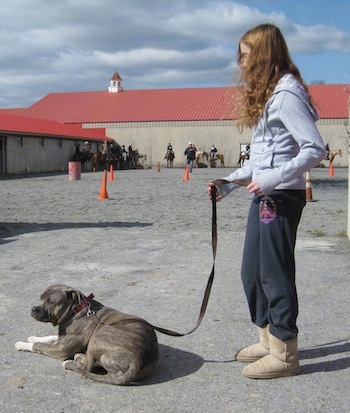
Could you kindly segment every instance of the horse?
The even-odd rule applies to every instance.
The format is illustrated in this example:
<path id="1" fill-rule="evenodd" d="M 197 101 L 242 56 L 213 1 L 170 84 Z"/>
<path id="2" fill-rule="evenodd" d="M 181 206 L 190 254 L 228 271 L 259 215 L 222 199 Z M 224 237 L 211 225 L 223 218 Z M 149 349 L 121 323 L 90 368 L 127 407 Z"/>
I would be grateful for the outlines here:
<path id="1" fill-rule="evenodd" d="M 88 170 L 89 168 L 88 164 L 91 162 L 93 154 L 90 152 L 82 152 L 81 156 L 80 157 L 81 167 L 82 165 L 82 170 Z"/>
<path id="2" fill-rule="evenodd" d="M 139 153 L 137 149 L 130 151 L 129 152 L 128 157 L 129 169 L 140 169 L 141 165 L 139 163 L 139 158 L 143 157 L 141 156 L 143 155 L 139 155 Z"/>
<path id="3" fill-rule="evenodd" d="M 237 164 L 241 167 L 245 166 L 244 165 L 244 161 L 246 160 L 249 160 L 249 154 L 245 151 L 241 151 L 239 155 L 238 163 Z"/>
<path id="4" fill-rule="evenodd" d="M 215 160 L 220 160 L 221 164 L 221 167 L 225 167 L 224 159 L 224 155 L 221 153 L 217 153 L 215 156 Z"/>
<path id="5" fill-rule="evenodd" d="M 167 168 L 172 168 L 173 166 L 173 161 L 175 157 L 175 155 L 173 151 L 168 150 L 165 155 L 164 159 L 166 159 L 167 163 Z"/>
<path id="6" fill-rule="evenodd" d="M 104 169 L 108 170 L 108 163 L 106 159 L 106 154 L 102 154 L 102 153 L 103 152 L 97 151 L 93 153 L 92 158 L 92 168 L 93 172 L 96 172 L 97 168 L 99 170 L 104 170 Z"/>
<path id="7" fill-rule="evenodd" d="M 195 155 L 195 161 L 198 166 L 198 164 L 200 159 L 202 158 L 206 158 L 206 159 L 209 164 L 210 154 L 208 152 L 204 151 L 197 151 Z"/>
<path id="8" fill-rule="evenodd" d="M 342 157 L 342 153 L 341 149 L 337 149 L 337 150 L 330 151 L 328 155 L 328 159 L 330 163 L 330 165 L 333 161 L 336 155 L 340 155 L 338 156 Z"/>
<path id="9" fill-rule="evenodd" d="M 71 158 L 73 162 L 80 162 L 81 164 L 82 170 L 87 170 L 86 165 L 92 158 L 92 153 L 83 151 L 84 152 L 76 151 Z"/>

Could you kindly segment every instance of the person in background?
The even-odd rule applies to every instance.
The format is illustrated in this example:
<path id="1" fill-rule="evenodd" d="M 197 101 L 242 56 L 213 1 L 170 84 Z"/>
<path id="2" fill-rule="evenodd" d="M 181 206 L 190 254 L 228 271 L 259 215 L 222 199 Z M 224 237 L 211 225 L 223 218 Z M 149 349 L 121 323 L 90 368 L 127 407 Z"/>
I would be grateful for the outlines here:
<path id="1" fill-rule="evenodd" d="M 174 152 L 172 144 L 171 145 L 170 141 L 167 147 L 167 152 L 169 152 L 173 154 L 174 154 Z"/>
<path id="2" fill-rule="evenodd" d="M 215 145 L 213 145 L 210 152 L 210 160 L 213 161 L 215 160 L 215 155 L 217 152 L 217 147 L 216 149 Z"/>
<path id="3" fill-rule="evenodd" d="M 250 158 L 250 146 L 248 143 L 246 146 L 246 159 L 249 160 Z"/>
<path id="4" fill-rule="evenodd" d="M 122 145 L 121 152 L 122 157 L 124 165 L 128 160 L 128 153 L 125 148 L 125 145 Z"/>
<path id="5" fill-rule="evenodd" d="M 212 168 L 216 166 L 215 163 L 215 154 L 217 153 L 217 149 L 214 144 L 213 146 L 212 144 L 212 147 L 210 153 L 210 165 Z"/>
<path id="6" fill-rule="evenodd" d="M 189 164 L 189 172 L 192 172 L 193 166 L 193 165 L 195 158 L 196 151 L 194 145 L 190 142 L 189 141 L 188 147 L 185 149 L 184 154 L 186 157 L 186 162 L 188 166 Z"/>
<path id="7" fill-rule="evenodd" d="M 106 155 L 108 150 L 108 146 L 107 141 L 103 141 L 101 149 L 101 153 L 104 155 Z"/>
<path id="8" fill-rule="evenodd" d="M 110 166 L 112 165 L 114 169 L 114 165 L 115 155 L 113 153 L 113 144 L 109 144 L 107 148 L 106 161 L 106 166 L 108 166 L 108 170 L 110 170 Z"/>
<path id="9" fill-rule="evenodd" d="M 291 59 L 286 42 L 279 28 L 271 24 L 262 24 L 246 32 L 238 43 L 238 63 L 240 71 L 238 111 L 240 128 L 252 128 L 250 164 L 235 171 L 227 177 L 208 184 L 208 197 L 214 193 L 218 202 L 243 182 L 253 197 L 248 215 L 241 270 L 241 276 L 250 312 L 251 319 L 258 329 L 259 342 L 241 349 L 235 353 L 236 360 L 250 363 L 243 368 L 243 375 L 255 379 L 265 379 L 296 375 L 300 373 L 298 357 L 298 330 L 297 326 L 298 304 L 295 275 L 295 246 L 298 226 L 306 199 L 305 180 L 304 173 L 319 164 L 326 154 L 324 143 L 315 125 L 318 116 L 310 100 L 308 90 L 298 69 Z M 212 191 L 213 185 L 217 191 Z"/>
<path id="10" fill-rule="evenodd" d="M 326 152 L 326 156 L 325 159 L 328 160 L 329 160 L 330 149 L 329 144 L 330 143 L 326 143 L 325 148 Z"/>

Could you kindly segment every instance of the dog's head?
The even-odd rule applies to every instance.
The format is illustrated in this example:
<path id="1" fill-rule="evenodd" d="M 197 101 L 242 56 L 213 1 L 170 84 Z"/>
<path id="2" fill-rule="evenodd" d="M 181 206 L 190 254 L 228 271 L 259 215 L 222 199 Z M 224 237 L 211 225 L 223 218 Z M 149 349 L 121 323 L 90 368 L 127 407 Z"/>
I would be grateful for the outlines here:
<path id="1" fill-rule="evenodd" d="M 55 326 L 60 325 L 75 315 L 77 306 L 80 305 L 84 296 L 80 291 L 65 285 L 60 285 L 59 284 L 48 287 L 41 296 L 42 304 L 38 306 L 33 307 L 31 311 L 31 316 L 35 318 L 36 320 L 44 322 L 50 322 Z"/>

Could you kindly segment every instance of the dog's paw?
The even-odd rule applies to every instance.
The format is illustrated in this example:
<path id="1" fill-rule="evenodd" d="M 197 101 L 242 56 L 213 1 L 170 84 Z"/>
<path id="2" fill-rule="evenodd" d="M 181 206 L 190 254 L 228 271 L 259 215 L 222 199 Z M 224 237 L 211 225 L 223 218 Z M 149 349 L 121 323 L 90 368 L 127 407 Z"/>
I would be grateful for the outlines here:
<path id="1" fill-rule="evenodd" d="M 40 341 L 39 338 L 39 337 L 34 336 L 30 336 L 29 338 L 28 336 L 27 342 L 30 343 L 35 343 Z"/>
<path id="2" fill-rule="evenodd" d="M 85 371 L 84 366 L 81 365 L 76 362 L 76 361 L 69 359 L 70 360 L 66 360 L 62 363 L 62 367 L 67 370 L 73 371 L 82 374 L 84 374 Z"/>
<path id="3" fill-rule="evenodd" d="M 15 343 L 15 349 L 19 351 L 27 351 L 32 352 L 33 350 L 33 343 L 23 342 L 20 341 Z"/>
<path id="4" fill-rule="evenodd" d="M 58 338 L 58 336 L 56 335 L 53 335 L 49 336 L 39 337 L 35 336 L 31 336 L 27 338 L 28 343 L 40 343 L 53 344 L 57 342 Z"/>
<path id="5" fill-rule="evenodd" d="M 62 363 L 62 367 L 67 370 L 71 370 L 74 368 L 72 367 L 76 365 L 76 362 L 72 360 L 66 360 Z"/>
<path id="6" fill-rule="evenodd" d="M 85 365 L 86 359 L 86 355 L 82 353 L 76 353 L 74 356 L 74 361 L 78 364 L 82 366 Z"/>

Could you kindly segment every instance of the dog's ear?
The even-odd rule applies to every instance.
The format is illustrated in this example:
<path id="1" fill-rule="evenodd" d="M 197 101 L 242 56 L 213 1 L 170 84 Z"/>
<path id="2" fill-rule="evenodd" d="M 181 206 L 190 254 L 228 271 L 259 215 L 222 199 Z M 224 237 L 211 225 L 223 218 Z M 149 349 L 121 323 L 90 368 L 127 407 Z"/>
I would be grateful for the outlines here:
<path id="1" fill-rule="evenodd" d="M 78 305 L 79 304 L 81 304 L 81 292 L 78 290 L 72 289 L 70 289 L 66 291 L 67 299 L 68 297 L 69 302 L 71 302 Z"/>

